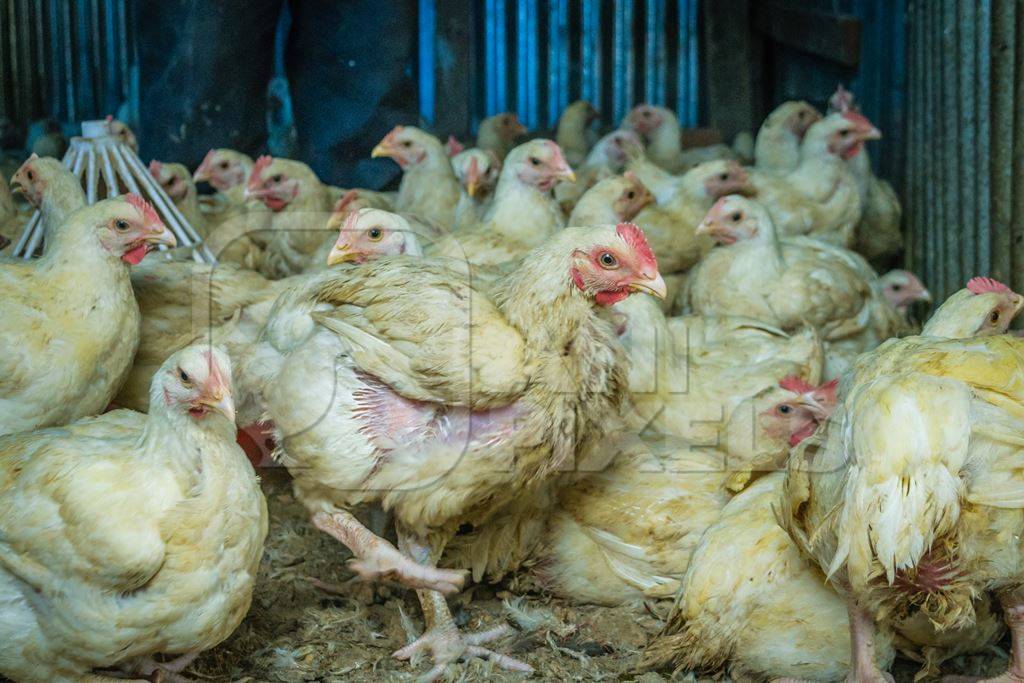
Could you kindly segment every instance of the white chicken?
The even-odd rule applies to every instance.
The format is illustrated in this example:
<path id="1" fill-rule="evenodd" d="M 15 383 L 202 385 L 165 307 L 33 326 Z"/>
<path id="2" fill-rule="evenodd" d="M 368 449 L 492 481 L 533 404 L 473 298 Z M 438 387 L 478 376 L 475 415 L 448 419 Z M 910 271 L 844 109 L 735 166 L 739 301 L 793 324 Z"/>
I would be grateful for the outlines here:
<path id="1" fill-rule="evenodd" d="M 229 637 L 248 611 L 267 530 L 267 507 L 256 478 L 235 438 L 230 363 L 220 349 L 194 345 L 169 358 L 153 381 L 151 414 L 117 411 L 57 428 L 0 437 L 0 674 L 27 683 L 118 681 L 111 673 L 133 677 L 179 671 L 200 653 Z M 178 656 L 163 664 L 152 658 L 159 653 Z"/>

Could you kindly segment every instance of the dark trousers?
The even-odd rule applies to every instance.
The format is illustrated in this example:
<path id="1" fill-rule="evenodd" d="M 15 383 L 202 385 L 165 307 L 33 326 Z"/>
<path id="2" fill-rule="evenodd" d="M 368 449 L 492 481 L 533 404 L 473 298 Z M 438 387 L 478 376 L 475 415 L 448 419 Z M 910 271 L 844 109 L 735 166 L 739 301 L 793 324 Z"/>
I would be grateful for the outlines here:
<path id="1" fill-rule="evenodd" d="M 418 121 L 414 59 L 416 52 L 416 4 L 410 0 L 287 0 L 293 18 L 284 57 L 290 87 L 297 138 L 296 158 L 309 164 L 322 180 L 335 185 L 381 187 L 398 173 L 395 164 L 369 159 L 369 151 L 396 123 L 414 124 Z M 140 79 L 140 141 L 143 160 L 181 161 L 193 169 L 211 147 L 230 147 L 255 156 L 266 151 L 267 86 L 273 69 L 275 32 L 284 0 L 162 0 L 137 4 Z"/>

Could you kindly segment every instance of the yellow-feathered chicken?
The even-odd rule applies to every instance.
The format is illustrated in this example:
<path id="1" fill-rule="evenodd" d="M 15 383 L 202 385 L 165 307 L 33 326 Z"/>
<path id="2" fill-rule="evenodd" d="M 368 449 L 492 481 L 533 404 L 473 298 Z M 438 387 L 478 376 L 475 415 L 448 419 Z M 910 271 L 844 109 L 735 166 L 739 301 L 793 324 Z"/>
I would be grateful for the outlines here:
<path id="1" fill-rule="evenodd" d="M 174 239 L 152 207 L 137 195 L 125 195 L 78 210 L 51 234 L 45 254 L 37 260 L 0 263 L 0 285 L 5 293 L 4 312 L 0 319 L 0 340 L 5 351 L 0 362 L 0 435 L 61 424 L 103 411 L 125 379 L 139 340 L 139 311 L 129 279 L 128 266 L 138 264 L 156 244 L 175 245 Z"/>
<path id="2" fill-rule="evenodd" d="M 828 421 L 826 429 L 793 454 L 788 475 L 782 516 L 791 534 L 847 596 L 854 649 L 853 675 L 858 680 L 881 680 L 883 675 L 870 659 L 875 622 L 900 623 L 920 612 L 940 630 L 963 628 L 967 634 L 976 630 L 978 599 L 992 591 L 1002 602 L 1014 645 L 1008 681 L 1024 669 L 1020 658 L 1024 641 L 1024 609 L 1016 592 L 1024 581 L 1024 557 L 1019 539 L 1024 532 L 1024 484 L 1018 472 L 1024 447 L 1024 341 L 1004 333 L 1024 300 L 999 282 L 977 277 L 942 306 L 920 336 L 889 341 L 873 352 L 862 355 L 844 382 L 841 406 Z"/>
<path id="3" fill-rule="evenodd" d="M 821 113 L 805 101 L 788 101 L 783 103 L 770 113 L 759 129 L 755 144 L 755 166 L 760 171 L 787 173 L 796 169 L 800 162 L 800 149 L 805 135 L 810 126 L 822 119 Z"/>
<path id="4" fill-rule="evenodd" d="M 451 231 L 455 226 L 455 213 L 460 197 L 460 186 L 443 145 L 437 138 L 416 127 L 408 126 L 395 126 L 372 151 L 372 157 L 390 157 L 402 168 L 403 173 L 398 195 L 394 207 L 396 211 L 407 212 L 436 223 Z"/>
<path id="5" fill-rule="evenodd" d="M 267 510 L 258 482 L 235 438 L 230 366 L 222 351 L 208 346 L 189 347 L 167 361 L 153 382 L 151 415 L 119 410 L 62 427 L 0 437 L 0 674 L 25 683 L 48 683 L 69 681 L 114 682 L 110 668 L 137 679 L 159 671 L 173 672 L 232 634 L 249 608 L 267 529 Z M 178 657 L 162 664 L 152 659 L 157 653 Z"/>

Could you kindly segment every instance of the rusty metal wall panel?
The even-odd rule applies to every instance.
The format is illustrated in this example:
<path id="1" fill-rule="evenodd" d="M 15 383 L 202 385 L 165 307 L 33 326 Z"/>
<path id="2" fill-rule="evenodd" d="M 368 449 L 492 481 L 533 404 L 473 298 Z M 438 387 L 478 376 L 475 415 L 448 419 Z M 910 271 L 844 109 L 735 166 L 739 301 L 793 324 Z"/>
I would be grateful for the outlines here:
<path id="1" fill-rule="evenodd" d="M 906 146 L 905 214 L 908 239 L 907 266 L 918 272 L 940 300 L 961 287 L 974 275 L 990 275 L 1018 289 L 1024 286 L 1024 5 L 1017 0 L 910 0 L 907 19 L 908 89 L 909 103 Z"/>
<path id="2" fill-rule="evenodd" d="M 0 0 L 0 114 L 15 123 L 24 124 L 41 117 L 51 117 L 61 121 L 73 121 L 113 113 L 129 98 L 131 66 L 134 52 L 133 35 L 129 28 L 127 0 Z"/>

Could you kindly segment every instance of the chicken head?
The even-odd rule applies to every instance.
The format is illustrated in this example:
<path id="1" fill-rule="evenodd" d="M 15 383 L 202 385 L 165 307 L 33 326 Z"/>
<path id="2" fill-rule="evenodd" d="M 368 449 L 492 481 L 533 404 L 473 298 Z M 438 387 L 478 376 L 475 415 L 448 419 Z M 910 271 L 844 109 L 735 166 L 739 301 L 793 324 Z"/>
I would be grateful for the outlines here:
<path id="1" fill-rule="evenodd" d="M 164 405 L 173 413 L 186 414 L 193 420 L 204 420 L 216 415 L 223 417 L 233 424 L 235 420 L 235 409 L 232 395 L 230 362 L 226 354 L 218 348 L 201 345 L 195 345 L 180 351 L 165 362 L 153 383 L 151 405 Z"/>
<path id="2" fill-rule="evenodd" d="M 354 211 L 348 212 L 340 229 L 339 236 L 328 257 L 327 264 L 332 265 L 344 262 L 362 263 L 382 256 L 408 254 L 421 256 L 422 252 L 418 241 L 407 220 L 401 216 L 384 210 L 372 208 L 364 208 Z"/>
<path id="3" fill-rule="evenodd" d="M 551 140 L 537 139 L 523 144 L 512 150 L 506 160 L 506 165 L 513 168 L 517 177 L 522 183 L 534 186 L 543 192 L 550 191 L 560 180 L 575 181 L 575 175 L 557 144 Z"/>
<path id="4" fill-rule="evenodd" d="M 1024 305 L 1024 298 L 1002 283 L 987 277 L 975 277 L 968 282 L 965 288 L 951 295 L 935 312 L 925 325 L 921 334 L 925 336 L 933 336 L 954 339 L 1005 334 L 1013 320 Z"/>
<path id="5" fill-rule="evenodd" d="M 623 176 L 624 186 L 618 196 L 613 203 L 613 208 L 620 221 L 628 222 L 632 220 L 642 209 L 655 201 L 653 194 L 648 190 L 632 171 L 628 171 Z"/>
<path id="6" fill-rule="evenodd" d="M 211 149 L 206 155 L 200 165 L 193 174 L 193 181 L 198 182 L 208 182 L 217 190 L 223 192 L 239 185 L 245 183 L 253 165 L 252 159 L 245 155 L 229 149 Z"/>
<path id="7" fill-rule="evenodd" d="M 184 198 L 189 190 L 189 175 L 186 168 L 179 164 L 165 164 L 157 160 L 152 160 L 149 165 L 150 174 L 161 186 L 171 200 L 177 202 Z"/>
<path id="8" fill-rule="evenodd" d="M 640 228 L 630 223 L 621 223 L 615 227 L 613 239 L 602 239 L 587 249 L 576 249 L 573 254 L 570 278 L 580 291 L 594 298 L 599 305 L 608 306 L 624 299 L 634 292 L 645 292 L 664 299 L 666 293 L 666 284 L 658 271 L 656 259 Z"/>
<path id="9" fill-rule="evenodd" d="M 140 196 L 135 194 L 128 194 L 121 198 L 91 207 L 99 214 L 97 224 L 100 243 L 107 252 L 118 255 L 121 260 L 132 265 L 136 265 L 141 262 L 147 253 L 160 244 L 170 247 L 176 246 L 176 241 L 173 235 L 166 227 L 153 207 Z"/>
<path id="10" fill-rule="evenodd" d="M 456 154 L 452 159 L 452 166 L 456 176 L 470 197 L 475 198 L 487 196 L 495 186 L 499 177 L 502 165 L 496 154 L 492 151 L 478 148 L 470 148 Z"/>
<path id="11" fill-rule="evenodd" d="M 881 139 L 881 133 L 865 116 L 852 111 L 832 114 L 811 126 L 806 135 L 803 150 L 803 155 L 833 155 L 849 161 L 861 151 L 864 141 Z"/>
<path id="12" fill-rule="evenodd" d="M 258 199 L 274 212 L 281 211 L 299 195 L 301 183 L 299 179 L 291 176 L 286 171 L 285 165 L 288 160 L 278 160 L 265 155 L 258 158 L 253 167 L 248 180 L 245 195 L 247 199 L 252 198 Z"/>
<path id="13" fill-rule="evenodd" d="M 933 299 L 930 294 L 918 277 L 909 271 L 897 269 L 890 271 L 879 278 L 885 298 L 892 306 L 902 313 L 906 312 L 910 305 L 918 301 L 929 302 Z"/>
<path id="14" fill-rule="evenodd" d="M 741 241 L 760 239 L 771 239 L 773 235 L 772 223 L 766 209 L 756 202 L 737 195 L 729 195 L 720 199 L 714 204 L 696 230 L 696 234 L 709 236 L 719 244 L 728 245 Z"/>

